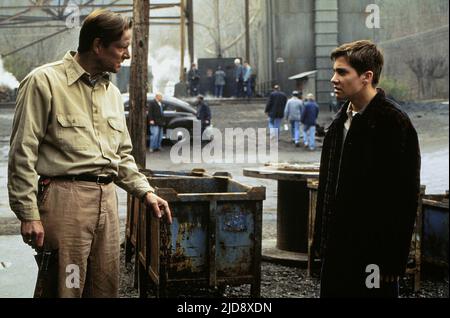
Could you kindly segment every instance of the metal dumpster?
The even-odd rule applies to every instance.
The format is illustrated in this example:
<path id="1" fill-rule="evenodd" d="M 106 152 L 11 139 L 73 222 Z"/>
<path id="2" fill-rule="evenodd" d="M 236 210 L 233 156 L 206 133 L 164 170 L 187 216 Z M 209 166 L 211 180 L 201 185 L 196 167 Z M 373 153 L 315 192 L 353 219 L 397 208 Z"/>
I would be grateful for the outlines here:
<path id="1" fill-rule="evenodd" d="M 137 238 L 136 234 L 137 232 L 139 209 L 140 207 L 139 200 L 135 198 L 128 194 L 127 199 L 127 215 L 126 219 L 125 240 L 125 263 L 127 264 L 131 263 L 131 260 L 134 254 L 136 247 Z M 141 170 L 147 177 L 160 177 L 175 176 L 198 177 L 202 177 L 206 175 L 205 169 L 193 169 L 190 171 L 179 171 L 175 172 L 173 171 L 151 170 Z"/>
<path id="2" fill-rule="evenodd" d="M 140 297 L 146 297 L 149 283 L 154 287 L 157 296 L 167 296 L 170 288 L 184 285 L 213 288 L 231 285 L 251 284 L 251 297 L 260 297 L 262 211 L 265 194 L 265 187 L 249 187 L 222 175 L 197 177 L 187 176 L 177 176 L 149 177 L 149 181 L 156 190 L 156 194 L 169 202 L 174 222 L 170 225 L 153 217 L 151 211 L 140 204 L 137 234 L 138 274 Z"/>
<path id="3" fill-rule="evenodd" d="M 449 210 L 448 191 L 446 195 L 425 195 L 423 201 L 423 261 L 435 265 L 446 267 L 448 268 L 449 250 Z"/>

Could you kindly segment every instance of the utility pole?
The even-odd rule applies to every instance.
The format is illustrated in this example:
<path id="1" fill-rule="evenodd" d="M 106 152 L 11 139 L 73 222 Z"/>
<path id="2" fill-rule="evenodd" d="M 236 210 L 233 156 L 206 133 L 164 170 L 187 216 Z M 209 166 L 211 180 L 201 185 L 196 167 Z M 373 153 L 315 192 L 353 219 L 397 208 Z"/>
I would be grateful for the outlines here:
<path id="1" fill-rule="evenodd" d="M 190 64 L 194 63 L 194 25 L 193 4 L 193 0 L 187 0 L 186 6 L 188 18 L 188 48 L 190 59 Z"/>
<path id="2" fill-rule="evenodd" d="M 218 58 L 222 58 L 221 41 L 220 19 L 220 5 L 219 0 L 215 0 L 215 15 L 217 34 L 217 56 Z"/>
<path id="3" fill-rule="evenodd" d="M 150 14 L 149 0 L 133 0 L 133 26 L 132 53 L 130 83 L 130 94 L 129 129 L 133 147 L 132 153 L 139 168 L 144 169 L 146 164 L 146 150 L 147 120 L 146 115 L 148 84 L 148 59 L 149 27 L 149 12 Z"/>
<path id="4" fill-rule="evenodd" d="M 249 7 L 249 0 L 245 0 L 245 28 L 246 32 L 245 34 L 246 54 L 246 60 L 249 64 L 250 62 L 250 26 Z"/>
<path id="5" fill-rule="evenodd" d="M 186 15 L 185 4 L 185 0 L 180 0 L 180 34 L 181 38 L 180 49 L 181 53 L 180 60 L 180 82 L 184 82 L 185 80 L 184 64 L 185 48 L 185 33 Z"/>

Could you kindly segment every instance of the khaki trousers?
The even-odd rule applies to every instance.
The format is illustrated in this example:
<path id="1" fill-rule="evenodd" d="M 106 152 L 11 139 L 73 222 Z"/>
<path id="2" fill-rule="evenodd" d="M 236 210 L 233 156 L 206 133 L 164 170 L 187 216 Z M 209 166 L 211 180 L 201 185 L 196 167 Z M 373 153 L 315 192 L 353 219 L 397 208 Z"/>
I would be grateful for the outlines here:
<path id="1" fill-rule="evenodd" d="M 119 275 L 119 259 L 120 253 L 118 209 L 116 189 L 114 183 L 103 185 L 92 182 L 52 180 L 41 193 L 39 204 L 39 209 L 44 230 L 44 246 L 46 250 L 57 250 L 58 259 L 57 267 L 46 275 L 39 274 L 41 280 L 44 275 L 46 280 L 53 281 L 47 288 L 54 284 L 54 291 L 45 291 L 45 294 L 57 297 L 71 298 L 90 297 L 114 298 L 118 297 Z"/>

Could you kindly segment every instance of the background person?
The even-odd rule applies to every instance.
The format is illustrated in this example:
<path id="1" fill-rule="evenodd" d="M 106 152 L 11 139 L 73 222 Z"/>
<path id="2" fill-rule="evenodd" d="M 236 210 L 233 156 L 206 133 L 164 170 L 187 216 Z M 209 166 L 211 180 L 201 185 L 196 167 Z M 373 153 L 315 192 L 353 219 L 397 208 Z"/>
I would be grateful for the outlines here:
<path id="1" fill-rule="evenodd" d="M 160 151 L 162 146 L 163 133 L 164 119 L 164 106 L 162 102 L 163 98 L 163 94 L 159 92 L 155 94 L 155 99 L 149 103 L 148 112 L 148 120 L 150 141 L 149 146 L 149 151 L 151 152 Z"/>
<path id="2" fill-rule="evenodd" d="M 306 99 L 301 117 L 301 122 L 303 126 L 303 130 L 304 146 L 311 150 L 311 151 L 315 150 L 315 139 L 317 119 L 319 114 L 319 107 L 315 101 L 313 94 L 308 94 Z"/>

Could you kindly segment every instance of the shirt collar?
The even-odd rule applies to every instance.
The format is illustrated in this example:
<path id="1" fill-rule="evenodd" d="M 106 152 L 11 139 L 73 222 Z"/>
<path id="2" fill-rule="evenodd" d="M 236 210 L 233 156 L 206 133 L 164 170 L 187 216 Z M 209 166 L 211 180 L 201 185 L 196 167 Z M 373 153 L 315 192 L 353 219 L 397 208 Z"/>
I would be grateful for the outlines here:
<path id="1" fill-rule="evenodd" d="M 351 119 L 357 114 L 358 114 L 362 115 L 366 109 L 368 105 L 367 105 L 364 107 L 359 111 L 355 111 L 351 102 L 350 101 L 347 109 L 346 112 L 348 118 Z"/>
<path id="2" fill-rule="evenodd" d="M 70 86 L 80 79 L 84 81 L 89 85 L 94 86 L 97 82 L 104 85 L 108 88 L 110 81 L 110 75 L 108 72 L 104 72 L 92 78 L 74 58 L 76 52 L 72 51 L 68 51 L 65 55 L 63 59 L 64 64 L 66 72 L 68 84 Z"/>

